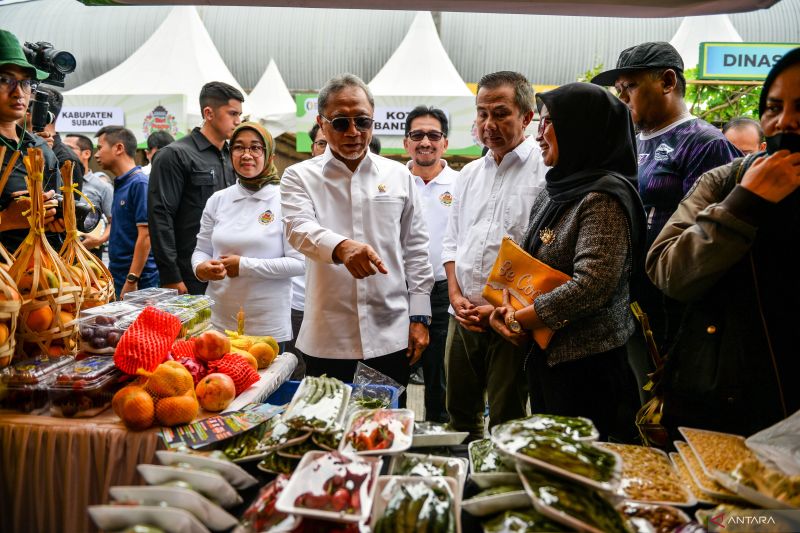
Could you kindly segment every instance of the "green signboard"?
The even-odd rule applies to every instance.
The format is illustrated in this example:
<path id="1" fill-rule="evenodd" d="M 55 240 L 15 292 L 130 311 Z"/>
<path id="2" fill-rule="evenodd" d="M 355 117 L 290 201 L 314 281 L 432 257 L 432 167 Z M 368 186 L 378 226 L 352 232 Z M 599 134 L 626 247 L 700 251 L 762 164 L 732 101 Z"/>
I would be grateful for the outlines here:
<path id="1" fill-rule="evenodd" d="M 800 43 L 742 43 L 720 42 L 702 42 L 700 46 L 698 73 L 698 79 L 742 81 L 764 80 L 772 66 L 785 54 L 792 49 L 800 47 Z"/>

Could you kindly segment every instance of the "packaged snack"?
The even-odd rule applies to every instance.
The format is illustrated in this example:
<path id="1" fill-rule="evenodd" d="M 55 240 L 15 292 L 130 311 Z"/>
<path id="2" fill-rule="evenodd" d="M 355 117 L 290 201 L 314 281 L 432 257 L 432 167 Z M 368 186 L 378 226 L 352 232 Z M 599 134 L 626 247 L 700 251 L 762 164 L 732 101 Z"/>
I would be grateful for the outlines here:
<path id="1" fill-rule="evenodd" d="M 55 416 L 70 417 L 89 417 L 97 415 L 110 405 L 114 394 L 121 383 L 122 373 L 115 367 L 113 358 L 101 356 L 93 356 L 71 364 L 59 372 L 48 390 L 50 405 L 50 414 Z"/>
<path id="2" fill-rule="evenodd" d="M 24 360 L 13 365 L 0 382 L 0 407 L 34 414 L 38 414 L 47 410 L 49 404 L 48 387 L 55 377 L 58 370 L 73 362 L 74 358 L 67 356 L 55 358 L 42 357 Z"/>

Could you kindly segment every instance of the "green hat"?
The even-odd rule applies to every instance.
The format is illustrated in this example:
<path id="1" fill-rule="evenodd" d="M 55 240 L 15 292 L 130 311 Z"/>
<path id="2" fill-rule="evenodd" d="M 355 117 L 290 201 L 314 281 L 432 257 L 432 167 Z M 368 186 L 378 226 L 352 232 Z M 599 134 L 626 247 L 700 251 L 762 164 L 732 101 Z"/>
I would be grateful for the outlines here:
<path id="1" fill-rule="evenodd" d="M 0 66 L 9 64 L 18 66 L 27 69 L 32 72 L 32 76 L 39 80 L 44 80 L 50 75 L 46 72 L 35 68 L 27 59 L 20 43 L 16 36 L 10 32 L 5 30 L 0 30 Z"/>

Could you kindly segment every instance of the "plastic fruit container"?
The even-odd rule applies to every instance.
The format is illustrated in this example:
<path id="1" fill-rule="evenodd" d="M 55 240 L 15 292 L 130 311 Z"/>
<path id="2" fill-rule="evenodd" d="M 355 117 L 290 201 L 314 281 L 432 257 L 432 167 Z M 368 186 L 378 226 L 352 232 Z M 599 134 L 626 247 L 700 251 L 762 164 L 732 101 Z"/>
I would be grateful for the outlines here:
<path id="1" fill-rule="evenodd" d="M 76 361 L 59 372 L 48 389 L 50 404 L 50 414 L 54 416 L 69 417 L 92 417 L 105 410 L 111 403 L 114 394 L 124 378 L 122 372 L 116 368 L 112 358 L 103 356 L 92 356 L 80 361 Z"/>
<path id="2" fill-rule="evenodd" d="M 122 314 L 116 315 L 112 314 L 108 315 L 103 314 L 101 315 L 91 315 L 87 317 L 83 317 L 78 320 L 79 328 L 80 350 L 89 354 L 106 355 L 112 355 L 120 339 L 127 328 L 119 325 L 120 319 L 128 315 Z"/>
<path id="3" fill-rule="evenodd" d="M 184 294 L 162 301 L 161 303 L 166 306 L 188 308 L 197 311 L 209 308 L 215 303 L 210 297 L 203 295 L 196 295 Z"/>
<path id="4" fill-rule="evenodd" d="M 49 406 L 48 388 L 59 370 L 75 361 L 70 355 L 56 358 L 49 358 L 43 357 L 24 360 L 13 365 L 0 382 L 0 407 L 7 409 L 13 409 L 27 413 L 38 414 L 45 412 Z"/>
<path id="5" fill-rule="evenodd" d="M 210 327 L 211 319 L 211 308 L 207 307 L 196 309 L 188 307 L 184 307 L 168 305 L 165 303 L 156 307 L 174 315 L 181 319 L 182 327 L 179 337 L 186 338 L 198 335 Z"/>
<path id="6" fill-rule="evenodd" d="M 86 309 L 81 309 L 79 316 L 79 318 L 102 315 L 105 316 L 114 316 L 116 317 L 140 310 L 141 306 L 135 305 L 128 302 L 116 301 L 104 305 Z"/>
<path id="7" fill-rule="evenodd" d="M 158 303 L 178 296 L 178 291 L 175 289 L 152 287 L 126 293 L 123 297 L 123 302 L 143 307 L 150 305 L 155 305 Z"/>

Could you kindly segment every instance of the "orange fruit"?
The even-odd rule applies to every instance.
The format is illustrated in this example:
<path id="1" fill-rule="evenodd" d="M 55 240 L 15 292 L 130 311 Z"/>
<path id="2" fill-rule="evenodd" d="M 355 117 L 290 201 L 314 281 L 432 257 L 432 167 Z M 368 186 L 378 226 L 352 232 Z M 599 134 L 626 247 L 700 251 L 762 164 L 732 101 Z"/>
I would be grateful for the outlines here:
<path id="1" fill-rule="evenodd" d="M 271 364 L 275 357 L 275 351 L 270 344 L 263 342 L 259 342 L 252 345 L 248 351 L 252 355 L 254 356 L 258 363 L 258 368 L 266 368 Z"/>
<path id="2" fill-rule="evenodd" d="M 5 345 L 8 340 L 9 336 L 9 328 L 7 324 L 5 323 L 0 323 L 0 345 Z"/>
<path id="3" fill-rule="evenodd" d="M 62 310 L 58 313 L 61 319 L 62 326 L 74 320 L 74 316 L 71 314 Z M 54 315 L 50 328 L 60 327 Z"/>
<path id="4" fill-rule="evenodd" d="M 54 357 L 59 357 L 65 355 L 65 350 L 64 346 L 59 345 L 51 344 L 48 349 L 48 355 Z"/>
<path id="5" fill-rule="evenodd" d="M 41 332 L 49 329 L 53 321 L 54 312 L 49 306 L 43 306 L 29 312 L 26 321 L 26 325 L 31 331 Z"/>
<path id="6" fill-rule="evenodd" d="M 134 385 L 130 385 L 125 387 L 116 393 L 112 401 L 112 405 L 116 414 L 120 417 L 127 428 L 134 430 L 141 430 L 149 428 L 153 424 L 155 411 L 155 406 L 152 397 L 142 388 Z"/>
<path id="7" fill-rule="evenodd" d="M 240 356 L 247 361 L 250 366 L 255 370 L 258 370 L 258 362 L 255 356 L 254 356 L 248 352 L 242 352 L 232 352 Z"/>
<path id="8" fill-rule="evenodd" d="M 149 377 L 144 387 L 150 394 L 157 398 L 162 398 L 181 395 L 194 388 L 194 381 L 191 374 L 183 365 L 176 361 L 166 361 L 158 366 L 152 374 L 140 369 L 139 374 Z"/>
<path id="9" fill-rule="evenodd" d="M 194 395 L 194 390 L 192 395 L 186 395 L 163 398 L 156 403 L 156 419 L 160 425 L 169 427 L 183 424 L 187 424 L 194 420 L 199 411 L 199 404 Z"/>

